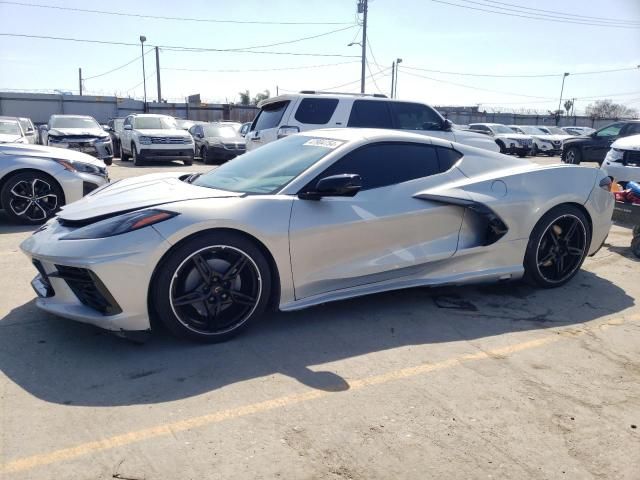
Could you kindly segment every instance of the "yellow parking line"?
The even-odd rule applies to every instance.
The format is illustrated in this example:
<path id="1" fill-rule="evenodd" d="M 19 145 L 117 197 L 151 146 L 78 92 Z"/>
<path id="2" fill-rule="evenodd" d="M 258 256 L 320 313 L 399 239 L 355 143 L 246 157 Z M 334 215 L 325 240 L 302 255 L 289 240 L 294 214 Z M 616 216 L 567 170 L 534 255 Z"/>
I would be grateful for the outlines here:
<path id="1" fill-rule="evenodd" d="M 297 404 L 335 394 L 333 391 L 314 390 L 299 394 L 282 396 L 274 399 L 219 411 L 204 415 L 122 434 L 99 440 L 84 443 L 76 446 L 14 460 L 0 466 L 0 473 L 15 473 L 123 446 L 233 419 Z M 468 362 L 492 358 L 502 358 L 515 353 L 549 344 L 562 338 L 562 331 L 557 334 L 500 348 L 463 355 L 439 362 L 423 364 L 360 379 L 352 380 L 349 384 L 349 390 L 356 390 L 397 380 L 409 378 L 435 371 L 451 368 Z M 585 333 L 588 329 L 570 330 L 566 334 L 577 335 Z M 619 319 L 603 323 L 616 326 L 621 323 Z"/>

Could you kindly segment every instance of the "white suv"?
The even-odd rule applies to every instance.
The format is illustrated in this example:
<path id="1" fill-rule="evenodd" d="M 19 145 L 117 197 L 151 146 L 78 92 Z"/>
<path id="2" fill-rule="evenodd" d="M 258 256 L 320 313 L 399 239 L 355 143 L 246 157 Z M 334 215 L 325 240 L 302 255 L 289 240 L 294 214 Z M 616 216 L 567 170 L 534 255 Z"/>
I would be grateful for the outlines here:
<path id="1" fill-rule="evenodd" d="M 248 151 L 291 134 L 314 129 L 356 127 L 394 129 L 407 131 L 445 139 L 497 152 L 499 148 L 494 139 L 483 134 L 458 129 L 430 106 L 416 102 L 392 100 L 382 95 L 338 94 L 304 91 L 298 94 L 282 95 L 262 101 L 258 105 L 260 110 L 245 138 Z"/>
<path id="2" fill-rule="evenodd" d="M 621 138 L 612 143 L 611 148 L 607 154 L 601 167 L 617 181 L 631 181 L 640 182 L 640 134 Z"/>
<path id="3" fill-rule="evenodd" d="M 139 165 L 146 160 L 157 160 L 161 161 L 182 160 L 185 165 L 192 165 L 194 156 L 194 141 L 190 134 L 184 130 L 179 129 L 174 118 L 166 115 L 150 114 L 132 114 L 125 118 L 120 138 L 121 160 L 126 161 L 131 157 L 135 165 Z"/>

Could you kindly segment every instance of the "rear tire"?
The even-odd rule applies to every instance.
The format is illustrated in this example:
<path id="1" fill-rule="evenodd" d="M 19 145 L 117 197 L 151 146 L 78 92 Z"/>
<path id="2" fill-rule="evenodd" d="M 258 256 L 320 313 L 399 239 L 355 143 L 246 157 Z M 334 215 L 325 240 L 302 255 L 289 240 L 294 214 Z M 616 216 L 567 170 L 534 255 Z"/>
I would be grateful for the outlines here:
<path id="1" fill-rule="evenodd" d="M 269 265 L 262 251 L 249 239 L 237 233 L 213 232 L 194 237 L 180 245 L 155 268 L 157 273 L 150 289 L 150 299 L 159 318 L 171 333 L 177 336 L 201 342 L 212 343 L 223 342 L 235 336 L 245 329 L 263 313 L 269 301 L 272 281 Z"/>
<path id="2" fill-rule="evenodd" d="M 0 204 L 11 221 L 24 224 L 40 224 L 52 217 L 65 204 L 64 193 L 62 189 L 54 179 L 43 173 L 32 171 L 14 174 L 5 182 L 0 195 Z"/>
<path id="3" fill-rule="evenodd" d="M 564 163 L 578 165 L 581 163 L 581 154 L 578 148 L 574 147 L 571 147 L 564 151 L 562 155 L 562 160 Z"/>
<path id="4" fill-rule="evenodd" d="M 591 241 L 591 234 L 588 221 L 584 213 L 576 207 L 569 205 L 560 205 L 547 212 L 538 222 L 532 232 L 527 247 L 524 260 L 525 280 L 539 287 L 546 288 L 558 287 L 568 282 L 579 270 L 587 255 Z"/>
<path id="5" fill-rule="evenodd" d="M 531 156 L 535 156 L 534 157 L 538 155 L 538 149 L 536 144 L 534 142 L 531 152 Z"/>
<path id="6" fill-rule="evenodd" d="M 506 154 L 506 148 L 503 142 L 499 141 L 496 141 L 497 145 L 499 146 L 500 152 L 500 153 L 505 154 Z"/>

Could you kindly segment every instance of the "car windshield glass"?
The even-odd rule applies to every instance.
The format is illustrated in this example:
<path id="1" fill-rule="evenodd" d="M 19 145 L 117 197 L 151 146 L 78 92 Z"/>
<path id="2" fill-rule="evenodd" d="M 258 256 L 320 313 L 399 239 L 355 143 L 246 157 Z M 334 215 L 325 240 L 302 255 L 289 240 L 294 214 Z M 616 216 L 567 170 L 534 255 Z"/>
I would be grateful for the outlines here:
<path id="1" fill-rule="evenodd" d="M 101 128 L 99 124 L 92 118 L 74 117 L 53 117 L 51 124 L 52 128 Z"/>
<path id="2" fill-rule="evenodd" d="M 511 129 L 503 125 L 494 125 L 490 127 L 494 132 L 500 134 L 504 133 L 506 134 L 510 134 L 514 133 Z"/>
<path id="3" fill-rule="evenodd" d="M 24 132 L 27 132 L 31 127 L 29 120 L 25 119 L 20 119 L 19 122 Z"/>
<path id="4" fill-rule="evenodd" d="M 198 178 L 193 183 L 200 186 L 231 191 L 258 194 L 266 194 L 276 192 L 315 163 L 344 143 L 344 141 L 311 137 L 304 135 L 295 135 L 271 143 L 241 156 Z"/>
<path id="5" fill-rule="evenodd" d="M 566 135 L 566 132 L 561 129 L 557 127 L 547 127 L 547 130 L 552 134 Z"/>
<path id="6" fill-rule="evenodd" d="M 136 129 L 176 129 L 176 124 L 174 119 L 169 117 L 134 117 L 134 124 Z"/>
<path id="7" fill-rule="evenodd" d="M 530 126 L 518 126 L 517 128 L 521 130 L 526 134 L 530 134 L 537 135 L 546 134 L 544 131 L 536 127 Z"/>
<path id="8" fill-rule="evenodd" d="M 237 136 L 237 133 L 233 127 L 229 126 L 216 127 L 214 126 L 205 126 L 204 129 L 204 133 L 206 137 L 213 137 L 232 138 Z"/>
<path id="9" fill-rule="evenodd" d="M 122 130 L 124 119 L 114 119 L 114 129 L 117 130 Z"/>
<path id="10" fill-rule="evenodd" d="M 20 127 L 17 121 L 0 121 L 0 134 L 21 135 Z"/>

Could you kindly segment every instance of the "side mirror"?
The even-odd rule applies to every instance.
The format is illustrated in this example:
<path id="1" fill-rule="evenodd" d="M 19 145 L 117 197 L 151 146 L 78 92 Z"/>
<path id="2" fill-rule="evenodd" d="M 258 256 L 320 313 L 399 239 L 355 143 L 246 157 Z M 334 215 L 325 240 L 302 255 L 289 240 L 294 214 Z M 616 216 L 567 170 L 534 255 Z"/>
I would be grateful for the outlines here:
<path id="1" fill-rule="evenodd" d="M 103 125 L 103 130 L 109 132 L 113 131 L 113 129 L 108 125 Z"/>
<path id="2" fill-rule="evenodd" d="M 453 127 L 453 123 L 450 120 L 446 119 L 445 119 L 442 126 L 442 130 L 447 131 L 451 131 Z"/>
<path id="3" fill-rule="evenodd" d="M 316 185 L 315 191 L 300 193 L 299 197 L 303 199 L 308 199 L 317 200 L 323 197 L 354 197 L 362 187 L 362 181 L 360 176 L 356 174 L 338 174 L 320 179 Z"/>
<path id="4" fill-rule="evenodd" d="M 204 138 L 204 137 L 203 133 L 198 132 L 198 133 L 195 134 L 196 137 L 201 139 Z"/>
<path id="5" fill-rule="evenodd" d="M 123 126 L 123 130 L 133 130 L 133 129 L 132 125 L 128 124 Z"/>

